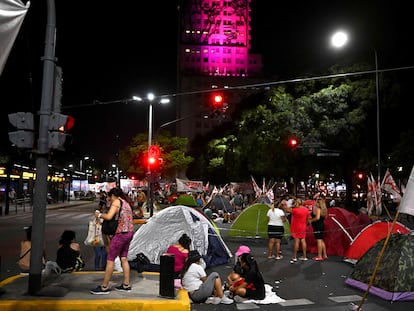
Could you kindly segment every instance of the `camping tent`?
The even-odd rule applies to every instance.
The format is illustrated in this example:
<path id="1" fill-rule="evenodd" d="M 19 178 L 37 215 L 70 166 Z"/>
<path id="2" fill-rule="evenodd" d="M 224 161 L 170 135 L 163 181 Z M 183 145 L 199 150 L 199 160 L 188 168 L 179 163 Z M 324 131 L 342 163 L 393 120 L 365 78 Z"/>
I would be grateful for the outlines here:
<path id="1" fill-rule="evenodd" d="M 205 209 L 207 208 L 215 212 L 217 212 L 222 209 L 223 213 L 230 213 L 234 212 L 234 208 L 232 206 L 230 202 L 226 197 L 221 194 L 213 194 L 210 199 L 203 208 Z"/>
<path id="2" fill-rule="evenodd" d="M 135 233 L 130 245 L 128 253 L 128 259 L 133 261 L 138 253 L 143 253 L 147 256 L 151 263 L 159 265 L 161 256 L 171 244 L 175 244 L 184 232 L 191 238 L 192 242 L 190 249 L 197 250 L 202 254 L 207 266 L 210 267 L 227 263 L 232 256 L 230 251 L 219 234 L 215 229 L 209 219 L 201 212 L 196 209 L 182 205 L 166 207 L 150 218 L 148 222 L 140 227 Z"/>
<path id="3" fill-rule="evenodd" d="M 346 257 L 346 261 L 350 261 L 355 262 L 358 260 L 376 243 L 387 236 L 392 226 L 392 222 L 384 221 L 377 221 L 362 229 L 351 243 L 349 247 L 345 252 L 344 257 Z M 392 233 L 408 234 L 411 232 L 409 228 L 398 222 L 396 222 L 393 229 Z"/>
<path id="4" fill-rule="evenodd" d="M 228 233 L 228 237 L 256 237 L 267 238 L 267 222 L 268 224 L 267 214 L 269 207 L 268 205 L 260 203 L 256 203 L 248 207 L 241 212 L 234 221 L 231 226 Z M 289 222 L 285 222 L 285 236 L 290 236 L 290 227 L 288 223 Z"/>
<path id="5" fill-rule="evenodd" d="M 182 194 L 178 196 L 178 197 L 173 203 L 173 205 L 184 205 L 190 207 L 197 207 L 197 204 L 195 199 L 192 195 L 186 194 Z"/>
<path id="6" fill-rule="evenodd" d="M 353 213 L 343 208 L 331 207 L 333 208 L 328 208 L 328 215 L 325 219 L 324 223 L 325 227 L 324 236 L 324 240 L 328 255 L 344 256 L 345 252 L 352 241 L 361 229 L 361 226 L 358 217 Z M 312 226 L 308 226 L 308 232 L 306 237 L 307 247 L 307 253 L 317 253 L 316 242 L 314 238 L 313 230 Z"/>
<path id="7" fill-rule="evenodd" d="M 414 235 L 399 234 L 395 234 L 390 236 L 389 240 L 381 261 L 377 269 L 376 274 L 369 292 L 386 300 L 395 301 L 414 300 Z M 384 245 L 385 238 L 378 242 L 364 254 L 356 264 L 352 273 L 345 281 L 346 284 L 366 291 L 377 262 L 377 258 Z"/>

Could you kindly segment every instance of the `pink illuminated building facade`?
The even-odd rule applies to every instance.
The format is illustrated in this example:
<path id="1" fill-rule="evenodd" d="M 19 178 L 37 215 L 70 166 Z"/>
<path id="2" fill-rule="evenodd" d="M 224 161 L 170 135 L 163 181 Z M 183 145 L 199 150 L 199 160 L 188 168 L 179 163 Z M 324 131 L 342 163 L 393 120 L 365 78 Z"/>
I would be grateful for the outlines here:
<path id="1" fill-rule="evenodd" d="M 231 118 L 231 113 L 240 100 L 253 92 L 250 88 L 237 87 L 256 83 L 262 81 L 262 66 L 261 55 L 251 53 L 251 0 L 191 0 L 182 2 L 180 9 L 180 20 L 178 49 L 177 104 L 177 119 L 181 120 L 176 126 L 178 136 L 188 137 L 191 142 L 196 136 L 205 134 L 226 119 Z M 227 109 L 226 113 L 218 117 L 211 117 L 211 97 L 218 92 L 223 95 Z"/>

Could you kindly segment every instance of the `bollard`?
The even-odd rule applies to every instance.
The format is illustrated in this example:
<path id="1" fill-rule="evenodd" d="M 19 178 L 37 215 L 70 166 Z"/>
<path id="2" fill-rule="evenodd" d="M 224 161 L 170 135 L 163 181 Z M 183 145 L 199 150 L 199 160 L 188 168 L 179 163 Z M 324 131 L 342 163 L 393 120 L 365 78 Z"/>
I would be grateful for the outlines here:
<path id="1" fill-rule="evenodd" d="M 174 255 L 170 254 L 163 254 L 160 258 L 160 280 L 159 285 L 160 283 L 159 293 L 161 297 L 171 298 L 175 298 L 174 277 Z"/>

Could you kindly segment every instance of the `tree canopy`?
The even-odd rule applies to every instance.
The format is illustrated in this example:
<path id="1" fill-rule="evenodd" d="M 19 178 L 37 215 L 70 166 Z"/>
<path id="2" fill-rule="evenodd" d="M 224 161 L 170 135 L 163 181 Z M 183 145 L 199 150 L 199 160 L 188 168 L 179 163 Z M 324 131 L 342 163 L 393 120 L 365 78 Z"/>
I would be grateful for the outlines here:
<path id="1" fill-rule="evenodd" d="M 160 170 L 164 179 L 174 178 L 178 176 L 180 172 L 185 171 L 190 163 L 194 160 L 192 157 L 186 155 L 188 140 L 187 138 L 174 137 L 167 131 L 162 131 L 157 137 L 154 143 L 160 147 L 162 162 Z M 120 165 L 126 174 L 135 176 L 136 178 L 143 179 L 146 173 L 146 162 L 145 158 L 147 154 L 148 146 L 148 135 L 140 133 L 136 135 L 125 149 L 120 151 Z"/>

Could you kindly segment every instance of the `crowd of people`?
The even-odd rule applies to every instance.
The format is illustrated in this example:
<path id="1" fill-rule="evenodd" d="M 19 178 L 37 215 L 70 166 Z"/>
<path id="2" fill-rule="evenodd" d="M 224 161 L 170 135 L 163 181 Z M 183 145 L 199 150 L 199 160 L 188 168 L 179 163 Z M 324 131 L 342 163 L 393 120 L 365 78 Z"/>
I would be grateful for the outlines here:
<path id="1" fill-rule="evenodd" d="M 263 278 L 258 265 L 248 246 L 242 245 L 235 253 L 235 263 L 231 272 L 227 277 L 223 278 L 216 272 L 207 273 L 202 254 L 192 248 L 192 240 L 185 232 L 176 243 L 171 244 L 164 252 L 174 255 L 174 278 L 179 280 L 193 303 L 230 304 L 234 301 L 239 302 L 248 299 L 260 300 L 265 298 L 265 290 Z M 123 282 L 112 289 L 126 292 L 131 291 L 130 266 L 128 259 L 128 250 L 134 234 L 133 218 L 142 211 L 145 196 L 140 188 L 134 196 L 126 194 L 119 188 L 113 188 L 107 193 L 102 191 L 100 197 L 97 209 L 93 216 L 95 222 L 101 224 L 115 217 L 118 224 L 116 231 L 113 235 L 104 235 L 104 244 L 95 246 L 95 270 L 101 270 L 105 271 L 101 284 L 89 291 L 93 294 L 109 294 L 111 290 L 110 283 L 115 265 L 115 259 L 119 257 L 123 275 Z M 303 204 L 302 199 L 285 197 L 269 205 L 269 209 L 266 215 L 268 220 L 267 230 L 268 238 L 268 246 L 267 255 L 269 259 L 282 260 L 281 242 L 285 234 L 285 225 L 287 221 L 290 226 L 290 233 L 293 240 L 293 250 L 290 263 L 294 263 L 299 260 L 308 260 L 306 240 L 307 226 L 312 225 L 317 247 L 317 255 L 311 259 L 318 261 L 327 260 L 326 246 L 323 239 L 324 229 L 324 220 L 327 216 L 327 205 L 324 198 L 317 198 L 311 210 Z M 57 245 L 56 262 L 61 272 L 66 273 L 82 270 L 85 266 L 82 256 L 80 244 L 76 242 L 75 232 L 70 230 L 64 230 Z M 20 257 L 18 263 L 21 271 L 27 273 L 30 269 L 31 227 L 27 227 L 26 232 L 26 237 L 21 244 Z M 243 198 L 240 194 L 240 198 L 234 199 L 232 204 L 239 210 L 244 209 Z M 201 204 L 205 204 L 205 197 L 200 195 L 196 198 Z M 44 254 L 43 265 L 46 261 L 46 254 Z M 300 251 L 302 256 L 297 257 Z"/>

